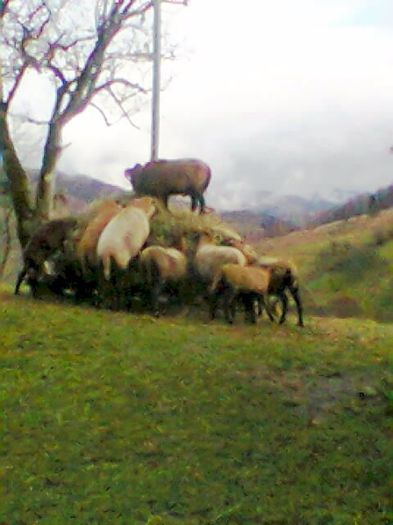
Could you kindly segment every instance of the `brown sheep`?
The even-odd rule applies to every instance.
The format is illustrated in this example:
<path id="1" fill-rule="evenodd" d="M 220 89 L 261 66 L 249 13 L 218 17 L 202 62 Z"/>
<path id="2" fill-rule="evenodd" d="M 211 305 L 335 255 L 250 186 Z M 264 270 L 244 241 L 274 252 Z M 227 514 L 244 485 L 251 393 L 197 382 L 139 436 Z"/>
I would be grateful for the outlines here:
<path id="1" fill-rule="evenodd" d="M 269 295 L 276 295 L 280 296 L 280 292 L 281 288 L 288 289 L 295 303 L 298 316 L 298 326 L 304 326 L 303 315 L 303 307 L 299 289 L 299 284 L 298 273 L 294 265 L 290 262 L 282 259 L 262 256 L 255 261 L 254 266 L 271 270 L 271 279 L 269 291 Z M 275 293 L 277 289 L 279 293 Z"/>
<path id="2" fill-rule="evenodd" d="M 225 264 L 217 275 L 211 287 L 211 297 L 210 310 L 211 318 L 214 318 L 219 295 L 223 292 L 224 298 L 224 306 L 225 316 L 228 322 L 232 323 L 234 318 L 236 299 L 242 295 L 249 295 L 258 297 L 265 306 L 270 320 L 274 320 L 267 300 L 268 295 L 276 295 L 280 300 L 282 304 L 282 313 L 279 322 L 281 324 L 285 321 L 288 307 L 288 301 L 285 291 L 288 288 L 291 292 L 295 292 L 296 302 L 298 309 L 298 326 L 304 326 L 302 312 L 302 308 L 300 298 L 298 294 L 296 279 L 290 268 L 273 269 L 272 267 L 242 266 L 237 264 Z M 253 321 L 256 321 L 255 316 Z"/>
<path id="3" fill-rule="evenodd" d="M 65 218 L 50 221 L 40 226 L 33 234 L 26 246 L 23 252 L 23 267 L 18 276 L 14 292 L 16 296 L 24 279 L 28 275 L 29 284 L 31 288 L 33 296 L 35 296 L 36 287 L 40 273 L 42 273 L 44 262 L 57 251 L 64 249 L 64 244 L 71 235 L 72 232 L 77 225 L 77 218 Z"/>
<path id="4" fill-rule="evenodd" d="M 86 271 L 87 265 L 93 267 L 97 265 L 96 250 L 100 235 L 111 219 L 121 211 L 123 207 L 115 200 L 108 200 L 101 203 L 94 216 L 87 226 L 77 246 L 77 255 L 82 265 L 83 270 Z"/>
<path id="5" fill-rule="evenodd" d="M 173 160 L 160 160 L 149 162 L 143 166 L 137 163 L 133 168 L 126 169 L 124 173 L 126 178 L 130 181 L 137 195 L 151 195 L 162 199 L 167 208 L 169 196 L 176 194 L 187 195 L 191 196 L 191 210 L 194 211 L 199 203 L 200 209 L 200 213 L 204 213 L 205 207 L 205 200 L 203 195 L 209 184 L 211 176 L 211 170 L 209 166 L 200 160 L 194 159 L 177 159 Z"/>
<path id="6" fill-rule="evenodd" d="M 244 242 L 243 240 L 233 239 L 235 238 L 231 238 L 229 239 L 224 239 L 224 244 L 227 244 L 241 251 L 246 258 L 247 264 L 253 264 L 258 260 L 258 256 L 252 247 Z"/>

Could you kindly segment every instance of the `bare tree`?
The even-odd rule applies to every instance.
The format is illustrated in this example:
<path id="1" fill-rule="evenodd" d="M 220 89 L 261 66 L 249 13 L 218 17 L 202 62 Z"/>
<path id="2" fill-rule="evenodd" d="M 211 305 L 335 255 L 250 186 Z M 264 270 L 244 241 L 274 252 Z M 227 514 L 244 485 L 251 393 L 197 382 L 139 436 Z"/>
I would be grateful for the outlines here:
<path id="1" fill-rule="evenodd" d="M 62 134 L 65 125 L 90 106 L 96 109 L 108 125 L 121 118 L 126 118 L 131 122 L 132 111 L 138 106 L 140 96 L 148 92 L 142 83 L 134 79 L 135 65 L 151 60 L 151 22 L 152 0 L 1 0 L 0 6 L 0 145 L 17 222 L 18 237 L 23 248 L 36 224 L 50 217 L 55 185 L 55 168 L 63 147 Z M 37 192 L 34 202 L 29 179 L 18 154 L 11 130 L 10 123 L 18 93 L 27 87 L 34 76 L 44 77 L 51 88 L 51 107 L 46 109 L 47 117 L 41 119 L 28 114 L 23 115 L 25 120 L 38 126 L 45 126 L 46 134 L 44 142 Z M 171 4 L 187 3 L 177 0 L 161 0 Z"/>
<path id="2" fill-rule="evenodd" d="M 11 226 L 12 210 L 12 206 L 8 206 L 1 209 L 1 229 L 2 227 L 0 242 L 2 252 L 0 255 L 0 278 L 2 278 L 11 252 L 12 238 Z"/>

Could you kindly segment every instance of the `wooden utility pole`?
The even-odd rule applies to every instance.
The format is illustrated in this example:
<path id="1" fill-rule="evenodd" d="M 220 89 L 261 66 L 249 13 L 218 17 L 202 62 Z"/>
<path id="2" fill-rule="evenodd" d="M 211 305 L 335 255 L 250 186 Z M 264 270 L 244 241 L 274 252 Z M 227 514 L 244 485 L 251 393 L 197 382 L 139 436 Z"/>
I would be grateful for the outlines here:
<path id="1" fill-rule="evenodd" d="M 161 0 L 154 0 L 153 42 L 154 47 L 153 52 L 153 75 L 152 98 L 152 110 L 151 133 L 151 160 L 157 160 L 158 156 L 159 140 L 160 101 L 160 81 L 161 59 Z"/>

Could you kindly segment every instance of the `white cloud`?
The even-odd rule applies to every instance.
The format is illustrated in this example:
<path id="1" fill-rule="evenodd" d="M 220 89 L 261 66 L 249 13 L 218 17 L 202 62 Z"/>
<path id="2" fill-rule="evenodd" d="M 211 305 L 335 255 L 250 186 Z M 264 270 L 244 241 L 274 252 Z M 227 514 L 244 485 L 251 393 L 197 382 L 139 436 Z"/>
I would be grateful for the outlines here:
<path id="1" fill-rule="evenodd" d="M 214 176 L 208 197 L 211 203 L 227 207 L 244 205 L 261 190 L 307 194 L 331 191 L 335 188 L 370 190 L 391 182 L 393 159 L 387 152 L 393 141 L 393 54 L 393 34 L 385 29 L 393 20 L 393 5 L 385 0 L 246 0 L 191 0 L 188 9 L 165 7 L 164 20 L 170 22 L 171 35 L 181 44 L 179 61 L 163 64 L 164 77 L 175 77 L 162 96 L 162 112 L 160 156 L 165 157 L 200 156 L 212 165 Z M 65 151 L 60 167 L 90 174 L 111 182 L 122 183 L 124 166 L 148 160 L 150 144 L 150 116 L 148 108 L 134 119 L 140 127 L 140 132 L 123 124 L 109 130 L 102 126 L 98 115 L 90 111 L 70 124 L 65 130 L 65 142 L 72 141 L 72 145 Z"/>

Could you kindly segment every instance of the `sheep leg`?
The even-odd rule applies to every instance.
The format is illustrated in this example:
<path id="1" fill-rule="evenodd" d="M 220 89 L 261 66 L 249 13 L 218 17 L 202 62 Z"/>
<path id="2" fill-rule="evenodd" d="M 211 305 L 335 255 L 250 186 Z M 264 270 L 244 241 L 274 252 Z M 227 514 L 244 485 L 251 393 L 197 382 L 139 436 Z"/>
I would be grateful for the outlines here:
<path id="1" fill-rule="evenodd" d="M 191 211 L 194 212 L 196 210 L 198 202 L 198 198 L 197 195 L 193 194 L 190 195 L 191 199 Z"/>
<path id="2" fill-rule="evenodd" d="M 203 214 L 205 211 L 205 200 L 203 194 L 200 194 L 198 197 L 200 208 L 200 214 Z"/>
<path id="3" fill-rule="evenodd" d="M 235 306 L 236 293 L 234 290 L 228 289 L 224 294 L 224 312 L 226 321 L 230 324 L 233 324 L 236 305 Z"/>
<path id="4" fill-rule="evenodd" d="M 18 276 L 14 292 L 15 295 L 18 295 L 20 287 L 27 273 L 27 268 L 25 264 Z"/>
<path id="5" fill-rule="evenodd" d="M 279 321 L 279 324 L 283 324 L 285 321 L 288 308 L 288 299 L 285 293 L 283 292 L 277 296 L 282 300 L 282 312 L 281 317 Z"/>
<path id="6" fill-rule="evenodd" d="M 154 284 L 151 290 L 151 306 L 152 312 L 155 317 L 160 317 L 159 302 L 159 297 L 161 293 L 163 285 L 163 283 L 158 279 Z"/>
<path id="7" fill-rule="evenodd" d="M 290 286 L 289 289 L 294 300 L 297 308 L 298 318 L 298 326 L 304 327 L 303 316 L 303 310 L 302 303 L 298 287 Z"/>
<path id="8" fill-rule="evenodd" d="M 255 308 L 257 299 L 254 295 L 243 294 L 242 300 L 244 308 L 245 314 L 245 319 L 246 323 L 248 321 L 252 323 L 252 324 L 256 324 L 257 320 L 257 313 Z"/>
<path id="9" fill-rule="evenodd" d="M 210 320 L 214 320 L 216 316 L 216 311 L 218 306 L 219 298 L 219 294 L 216 290 L 210 294 L 209 303 Z"/>
<path id="10" fill-rule="evenodd" d="M 259 296 L 257 299 L 257 313 L 258 317 L 262 316 L 264 307 L 264 304 L 263 297 Z"/>
<path id="11" fill-rule="evenodd" d="M 259 298 L 258 307 L 258 313 L 262 312 L 259 314 L 260 316 L 265 308 L 267 314 L 270 321 L 274 323 L 275 319 L 272 313 L 268 298 L 268 296 L 263 296 L 262 294 Z"/>
<path id="12" fill-rule="evenodd" d="M 162 200 L 165 208 L 168 209 L 168 207 L 169 195 L 166 194 L 162 196 Z"/>

